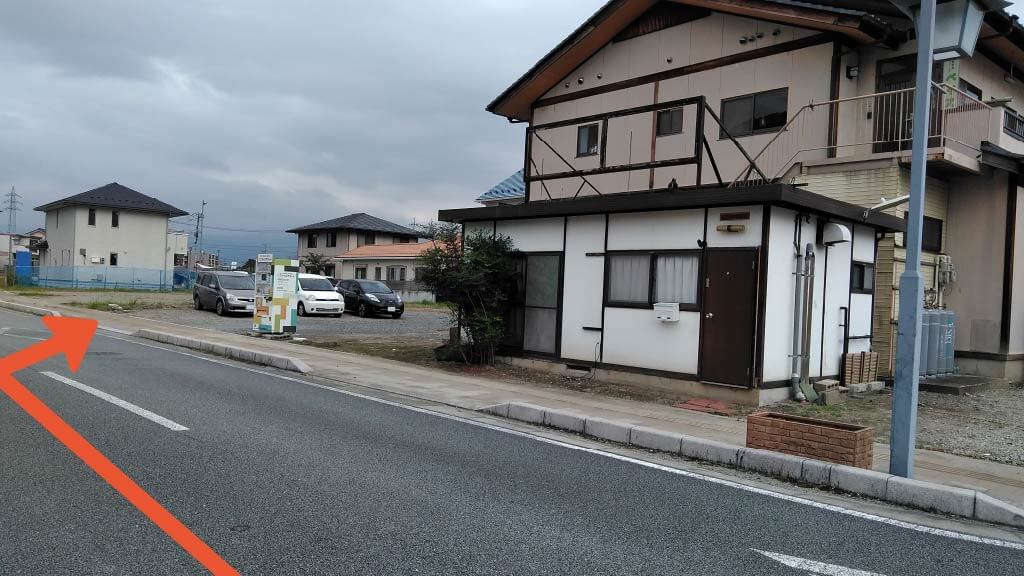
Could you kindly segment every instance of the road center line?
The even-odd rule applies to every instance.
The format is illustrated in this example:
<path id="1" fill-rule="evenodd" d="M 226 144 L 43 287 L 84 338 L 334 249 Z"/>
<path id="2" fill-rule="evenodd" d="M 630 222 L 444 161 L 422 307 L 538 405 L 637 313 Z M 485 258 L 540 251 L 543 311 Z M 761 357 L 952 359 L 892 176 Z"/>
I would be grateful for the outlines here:
<path id="1" fill-rule="evenodd" d="M 92 395 L 115 405 L 167 428 L 173 431 L 185 431 L 189 430 L 188 428 L 143 408 L 102 391 L 56 373 L 44 370 L 41 374 Z"/>

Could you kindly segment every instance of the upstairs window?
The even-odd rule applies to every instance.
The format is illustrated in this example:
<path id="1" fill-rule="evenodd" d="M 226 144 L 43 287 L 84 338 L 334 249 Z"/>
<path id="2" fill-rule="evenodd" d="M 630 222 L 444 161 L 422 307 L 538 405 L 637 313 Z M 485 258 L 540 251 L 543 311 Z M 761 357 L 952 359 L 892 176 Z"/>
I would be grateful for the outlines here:
<path id="1" fill-rule="evenodd" d="M 923 223 L 921 233 L 921 250 L 925 252 L 940 253 L 942 249 L 943 221 L 939 219 L 927 216 L 923 216 Z M 909 219 L 909 213 L 905 211 L 904 216 L 905 221 Z M 905 247 L 905 236 L 900 244 Z"/>
<path id="2" fill-rule="evenodd" d="M 682 133 L 683 117 L 683 108 L 676 108 L 678 109 L 664 110 L 657 112 L 657 123 L 656 136 L 664 136 L 673 135 Z"/>
<path id="3" fill-rule="evenodd" d="M 318 235 L 314 233 L 309 233 L 307 236 L 307 248 L 316 248 L 317 246 Z"/>
<path id="4" fill-rule="evenodd" d="M 357 246 L 372 245 L 376 244 L 376 237 L 374 233 L 366 233 L 357 235 Z"/>
<path id="5" fill-rule="evenodd" d="M 776 131 L 783 127 L 787 120 L 788 88 L 774 90 L 723 100 L 721 106 L 721 120 L 725 129 L 720 133 L 720 138 L 727 138 L 726 131 L 733 137 L 739 137 Z"/>
<path id="6" fill-rule="evenodd" d="M 854 262 L 852 266 L 851 283 L 851 292 L 855 293 L 872 294 L 874 289 L 874 275 L 875 271 L 874 264 Z"/>
<path id="7" fill-rule="evenodd" d="M 119 210 L 112 210 L 111 215 L 111 227 L 115 228 L 119 227 Z"/>
<path id="8" fill-rule="evenodd" d="M 982 90 L 969 82 L 959 78 L 958 83 L 958 89 L 962 92 L 975 99 L 976 100 L 981 101 L 983 95 Z"/>
<path id="9" fill-rule="evenodd" d="M 337 247 L 337 232 L 328 232 L 326 235 L 326 247 Z"/>
<path id="10" fill-rule="evenodd" d="M 88 225 L 92 226 L 96 226 L 96 211 L 93 207 L 88 210 Z"/>
<path id="11" fill-rule="evenodd" d="M 578 127 L 577 151 L 577 157 L 594 155 L 598 154 L 599 148 L 598 140 L 599 132 L 599 125 L 596 123 L 584 125 Z"/>

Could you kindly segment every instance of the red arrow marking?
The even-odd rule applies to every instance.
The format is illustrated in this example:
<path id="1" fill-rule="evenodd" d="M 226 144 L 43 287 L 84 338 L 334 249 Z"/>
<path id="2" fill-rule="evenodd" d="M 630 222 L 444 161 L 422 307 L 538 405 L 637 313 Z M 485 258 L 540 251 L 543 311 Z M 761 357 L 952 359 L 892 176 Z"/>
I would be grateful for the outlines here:
<path id="1" fill-rule="evenodd" d="M 72 371 L 78 370 L 97 325 L 95 320 L 58 317 L 43 317 L 44 321 L 53 334 L 52 338 L 0 359 L 0 389 L 110 485 L 213 574 L 238 576 L 238 572 L 170 513 L 76 431 L 12 376 L 10 372 L 21 369 L 61 352 L 65 354 Z"/>

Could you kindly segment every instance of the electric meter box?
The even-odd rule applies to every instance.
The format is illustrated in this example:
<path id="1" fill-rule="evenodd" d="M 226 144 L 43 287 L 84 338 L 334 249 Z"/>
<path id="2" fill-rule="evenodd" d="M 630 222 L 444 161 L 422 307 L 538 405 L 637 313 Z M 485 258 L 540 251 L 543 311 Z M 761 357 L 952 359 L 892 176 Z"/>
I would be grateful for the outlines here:
<path id="1" fill-rule="evenodd" d="M 657 320 L 664 322 L 679 322 L 679 303 L 655 303 L 653 308 Z"/>

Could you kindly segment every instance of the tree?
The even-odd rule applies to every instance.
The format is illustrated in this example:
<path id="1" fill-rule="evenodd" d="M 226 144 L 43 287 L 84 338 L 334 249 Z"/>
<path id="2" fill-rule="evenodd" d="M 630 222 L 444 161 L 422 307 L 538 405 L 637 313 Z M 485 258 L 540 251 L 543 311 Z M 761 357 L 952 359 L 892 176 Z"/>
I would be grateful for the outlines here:
<path id="1" fill-rule="evenodd" d="M 321 275 L 323 274 L 327 263 L 327 258 L 324 254 L 308 253 L 301 261 L 307 273 Z"/>
<path id="2" fill-rule="evenodd" d="M 478 230 L 461 239 L 461 227 L 455 224 L 431 223 L 429 233 L 435 245 L 423 253 L 419 259 L 424 270 L 418 279 L 434 293 L 437 299 L 448 306 L 452 325 L 461 327 L 469 341 L 458 350 L 465 362 L 493 364 L 496 350 L 505 338 L 505 320 L 516 291 L 516 282 L 519 276 L 518 259 L 511 239 L 505 236 L 486 234 Z"/>

